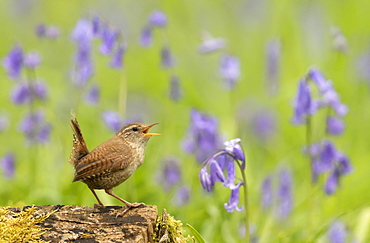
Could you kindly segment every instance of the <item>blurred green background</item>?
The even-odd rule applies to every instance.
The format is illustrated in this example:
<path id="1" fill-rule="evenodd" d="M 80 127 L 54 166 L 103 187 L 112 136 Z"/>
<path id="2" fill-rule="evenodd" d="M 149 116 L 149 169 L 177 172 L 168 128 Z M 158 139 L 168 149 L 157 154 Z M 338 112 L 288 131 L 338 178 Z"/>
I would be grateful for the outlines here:
<path id="1" fill-rule="evenodd" d="M 338 219 L 345 224 L 348 231 L 347 241 L 369 242 L 370 236 L 370 184 L 368 154 L 370 132 L 368 126 L 370 119 L 369 78 L 366 74 L 370 68 L 370 42 L 369 1 L 270 1 L 266 0 L 234 1 L 145 1 L 137 0 L 115 1 L 52 1 L 4 0 L 0 3 L 0 58 L 5 57 L 15 44 L 21 45 L 26 53 L 36 49 L 42 56 L 43 62 L 37 70 L 37 76 L 43 79 L 49 87 L 48 99 L 35 105 L 45 111 L 46 119 L 52 126 L 50 141 L 44 145 L 28 146 L 19 130 L 19 122 L 30 107 L 14 105 L 9 98 L 15 83 L 8 78 L 4 68 L 0 72 L 0 114 L 8 117 L 9 125 L 0 135 L 0 157 L 9 152 L 15 153 L 15 174 L 13 178 L 0 177 L 0 206 L 58 204 L 74 204 L 92 207 L 96 200 L 83 182 L 71 183 L 74 172 L 68 160 L 72 144 L 72 133 L 69 123 L 71 109 L 75 111 L 89 148 L 93 148 L 114 134 L 103 124 L 102 111 L 113 110 L 130 119 L 140 119 L 146 123 L 160 123 L 153 130 L 163 136 L 153 137 L 148 144 L 145 162 L 129 180 L 115 189 L 116 194 L 127 200 L 157 205 L 160 211 L 163 207 L 178 219 L 195 227 L 208 242 L 240 242 L 243 237 L 241 231 L 244 219 L 244 212 L 227 213 L 223 206 L 228 200 L 231 191 L 217 184 L 214 193 L 204 193 L 197 175 L 201 167 L 193 155 L 184 152 L 181 145 L 186 137 L 192 107 L 218 119 L 220 133 L 225 140 L 240 137 L 247 156 L 247 175 L 249 182 L 250 222 L 254 229 L 253 235 L 263 242 L 305 242 L 308 238 L 315 242 L 329 242 L 326 233 L 331 221 Z M 334 138 L 335 145 L 350 157 L 354 169 L 353 173 L 342 178 L 339 189 L 333 196 L 326 196 L 319 185 L 315 187 L 315 200 L 308 195 L 310 178 L 308 160 L 301 152 L 305 142 L 305 127 L 294 127 L 290 121 L 293 111 L 291 106 L 298 82 L 312 65 L 318 67 L 333 84 L 343 101 L 349 108 L 349 114 L 345 117 L 346 131 L 342 136 Z M 91 19 L 95 14 L 119 29 L 128 47 L 124 57 L 124 69 L 119 71 L 108 68 L 109 59 L 97 52 L 98 43 L 94 43 L 93 59 L 96 73 L 85 87 L 76 87 L 71 83 L 69 73 L 72 67 L 75 47 L 69 35 L 80 18 Z M 287 219 L 279 220 L 272 210 L 264 211 L 260 205 L 261 183 L 265 176 L 274 174 L 284 166 L 291 169 L 293 176 L 293 210 Z M 240 59 L 241 77 L 232 91 L 226 90 L 218 73 L 219 53 L 200 55 L 197 50 L 206 32 L 217 38 L 224 38 L 227 43 L 226 51 Z M 278 88 L 275 95 L 268 94 L 266 47 L 271 40 L 276 40 L 281 44 L 278 78 Z M 138 44 L 142 28 L 146 25 L 148 15 L 158 8 L 168 16 L 168 26 L 153 32 L 153 46 L 144 49 Z M 249 118 L 254 111 L 265 110 L 274 113 L 276 130 L 265 140 L 259 140 Z M 170 155 L 179 159 L 182 176 L 181 181 L 168 192 L 158 180 L 163 170 L 163 160 Z M 35 26 L 40 23 L 58 26 L 61 35 L 55 40 L 40 39 L 35 33 Z M 160 50 L 163 45 L 169 46 L 177 64 L 173 68 L 165 70 L 160 65 Z M 101 87 L 101 101 L 95 106 L 85 104 L 82 99 L 93 83 Z M 177 103 L 169 98 L 169 79 L 172 74 L 179 76 L 182 97 Z M 189 201 L 182 205 L 176 204 L 176 190 L 183 185 L 190 189 Z M 336 39 L 332 28 L 340 29 L 347 43 L 347 52 L 336 48 Z M 103 192 L 97 193 L 106 205 L 116 205 L 121 203 Z M 313 210 L 309 219 L 306 213 Z"/>

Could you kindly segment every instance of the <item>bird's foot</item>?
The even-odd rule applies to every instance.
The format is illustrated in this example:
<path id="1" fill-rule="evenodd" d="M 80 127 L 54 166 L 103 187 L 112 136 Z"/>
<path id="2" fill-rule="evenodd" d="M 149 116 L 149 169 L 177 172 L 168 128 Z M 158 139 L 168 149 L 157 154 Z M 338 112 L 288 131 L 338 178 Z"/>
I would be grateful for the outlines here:
<path id="1" fill-rule="evenodd" d="M 106 207 L 102 204 L 94 204 L 94 208 L 103 208 Z"/>
<path id="2" fill-rule="evenodd" d="M 126 208 L 120 213 L 117 214 L 116 217 L 121 216 L 123 216 L 129 209 L 137 207 L 144 205 L 146 204 L 142 203 L 128 203 L 127 201 L 126 206 Z"/>

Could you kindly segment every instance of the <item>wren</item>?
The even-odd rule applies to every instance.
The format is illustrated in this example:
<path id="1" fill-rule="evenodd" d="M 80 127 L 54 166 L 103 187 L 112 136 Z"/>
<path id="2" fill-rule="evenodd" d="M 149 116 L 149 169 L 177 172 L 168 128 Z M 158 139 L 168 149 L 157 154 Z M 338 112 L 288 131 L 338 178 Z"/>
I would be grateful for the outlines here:
<path id="1" fill-rule="evenodd" d="M 71 125 L 73 132 L 73 147 L 69 161 L 73 164 L 75 171 L 73 182 L 77 181 L 81 181 L 87 185 L 101 206 L 104 206 L 94 190 L 99 189 L 104 189 L 106 193 L 114 197 L 124 203 L 127 207 L 120 215 L 126 213 L 130 208 L 144 205 L 144 203 L 130 203 L 123 199 L 113 193 L 113 188 L 119 185 L 125 181 L 135 172 L 137 168 L 143 164 L 146 146 L 149 139 L 154 135 L 160 135 L 156 133 L 148 133 L 149 129 L 158 124 L 147 125 L 140 122 L 131 123 L 125 126 L 111 138 L 95 148 L 90 153 L 89 151 L 76 118 L 71 118 Z"/>

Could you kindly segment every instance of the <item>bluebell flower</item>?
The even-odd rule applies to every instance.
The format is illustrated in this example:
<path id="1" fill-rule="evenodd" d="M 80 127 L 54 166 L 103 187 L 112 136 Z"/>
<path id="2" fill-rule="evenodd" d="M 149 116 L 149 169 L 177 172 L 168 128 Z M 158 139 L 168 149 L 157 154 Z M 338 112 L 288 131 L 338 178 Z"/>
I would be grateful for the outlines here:
<path id="1" fill-rule="evenodd" d="M 207 54 L 215 51 L 224 49 L 226 46 L 226 42 L 224 39 L 220 38 L 210 38 L 205 40 L 199 45 L 198 50 L 198 52 L 201 54 Z"/>
<path id="2" fill-rule="evenodd" d="M 338 152 L 337 155 L 337 162 L 336 166 L 340 175 L 345 175 L 351 173 L 353 170 L 352 166 L 350 162 L 350 159 L 344 154 L 340 152 Z"/>
<path id="3" fill-rule="evenodd" d="M 332 135 L 340 135 L 343 133 L 345 126 L 343 121 L 337 117 L 335 116 L 327 116 L 326 121 L 326 129 L 327 133 L 331 134 Z"/>
<path id="4" fill-rule="evenodd" d="M 234 161 L 230 161 L 229 163 L 228 161 L 227 172 L 227 177 L 224 183 L 223 184 L 224 187 L 233 188 L 235 187 L 236 172 L 235 171 L 235 165 Z"/>
<path id="5" fill-rule="evenodd" d="M 100 89 L 98 85 L 95 85 L 91 86 L 87 93 L 86 92 L 85 99 L 86 103 L 91 105 L 95 105 L 99 102 L 100 98 Z"/>
<path id="6" fill-rule="evenodd" d="M 104 111 L 102 115 L 103 120 L 106 125 L 111 131 L 116 133 L 117 132 L 121 129 L 122 125 L 122 120 L 117 112 L 111 111 Z"/>
<path id="7" fill-rule="evenodd" d="M 26 66 L 28 68 L 33 69 L 37 68 L 40 64 L 42 60 L 41 56 L 40 55 L 37 51 L 32 51 L 34 52 L 27 53 L 24 57 L 24 66 Z"/>
<path id="8" fill-rule="evenodd" d="M 185 186 L 181 186 L 176 192 L 175 197 L 174 204 L 179 207 L 183 206 L 187 203 L 189 202 L 190 198 L 190 191 L 189 187 Z"/>
<path id="9" fill-rule="evenodd" d="M 86 19 L 80 19 L 77 23 L 75 27 L 72 32 L 71 36 L 72 40 L 73 40 L 80 45 L 85 45 L 90 43 L 91 40 L 92 42 L 93 36 L 93 32 L 90 21 L 89 21 Z"/>
<path id="10" fill-rule="evenodd" d="M 167 47 L 162 47 L 161 52 L 161 63 L 162 67 L 166 69 L 174 66 L 174 60 L 173 56 L 172 56 L 169 48 Z"/>
<path id="11" fill-rule="evenodd" d="M 239 59 L 235 56 L 229 55 L 230 54 L 226 54 L 221 56 L 220 63 L 219 71 L 221 76 L 225 81 L 225 85 L 227 89 L 231 90 L 235 85 L 240 76 L 240 63 Z"/>
<path id="12" fill-rule="evenodd" d="M 224 204 L 225 209 L 229 212 L 233 212 L 234 210 L 241 211 L 245 208 L 243 207 L 238 207 L 239 201 L 239 189 L 242 184 L 241 183 L 237 183 L 234 188 L 231 189 L 231 195 L 229 201 L 229 202 Z"/>
<path id="13" fill-rule="evenodd" d="M 100 35 L 101 35 L 102 43 L 99 48 L 99 51 L 104 55 L 110 55 L 113 49 L 119 34 L 119 32 L 118 31 L 110 30 L 108 26 L 104 26 Z"/>
<path id="14" fill-rule="evenodd" d="M 334 169 L 329 175 L 329 176 L 326 180 L 324 188 L 326 194 L 329 195 L 333 194 L 336 190 L 338 186 L 340 175 L 337 169 Z"/>
<path id="15" fill-rule="evenodd" d="M 23 64 L 23 52 L 22 48 L 18 45 L 15 45 L 12 49 L 8 54 L 8 55 L 4 57 L 3 62 L 3 66 L 11 79 L 17 79 L 20 75 L 22 70 Z"/>
<path id="16" fill-rule="evenodd" d="M 292 177 L 290 171 L 286 169 L 282 169 L 279 174 L 279 183 L 277 196 L 278 198 L 277 202 L 278 208 L 277 214 L 280 219 L 286 219 L 292 210 L 293 203 L 292 190 Z"/>
<path id="17" fill-rule="evenodd" d="M 48 26 L 46 30 L 45 37 L 46 37 L 53 40 L 57 39 L 60 35 L 60 29 L 56 26 L 51 26 L 53 25 L 49 26 Z"/>
<path id="18" fill-rule="evenodd" d="M 100 34 L 101 28 L 101 23 L 100 18 L 96 15 L 95 15 L 92 20 L 92 32 L 93 36 L 98 36 Z"/>
<path id="19" fill-rule="evenodd" d="M 215 182 L 225 182 L 225 178 L 222 170 L 219 165 L 217 161 L 213 159 L 211 159 L 209 163 L 210 170 L 211 182 L 212 186 L 213 186 Z"/>
<path id="20" fill-rule="evenodd" d="M 335 146 L 331 141 L 327 140 L 325 141 L 324 141 L 322 145 L 322 149 L 319 160 L 320 161 L 319 172 L 325 172 L 329 171 L 333 168 L 335 160 L 336 160 L 337 156 L 337 150 Z"/>
<path id="21" fill-rule="evenodd" d="M 151 26 L 162 27 L 166 26 L 167 24 L 167 17 L 163 11 L 157 10 L 153 10 L 155 11 L 151 12 L 148 18 L 148 22 Z"/>
<path id="22" fill-rule="evenodd" d="M 19 129 L 26 137 L 26 141 L 31 145 L 38 143 L 43 144 L 49 141 L 51 129 L 51 125 L 47 122 L 45 120 L 45 116 L 43 111 L 39 110 L 37 111 L 26 114 L 22 121 L 20 123 Z"/>
<path id="23" fill-rule="evenodd" d="M 185 151 L 191 153 L 195 153 L 199 162 L 203 162 L 207 158 L 213 153 L 220 143 L 218 132 L 218 122 L 216 118 L 201 113 L 194 109 L 191 112 L 191 123 L 188 130 L 188 138 L 184 142 L 183 146 Z"/>
<path id="24" fill-rule="evenodd" d="M 338 221 L 333 221 L 335 222 L 332 222 L 327 233 L 327 236 L 330 243 L 345 243 L 347 242 L 346 237 L 347 239 L 347 231 L 345 226 L 342 222 Z"/>
<path id="25" fill-rule="evenodd" d="M 225 148 L 226 151 L 234 155 L 236 159 L 240 160 L 242 163 L 243 161 L 242 165 L 246 165 L 245 164 L 245 155 L 240 144 L 241 140 L 240 138 L 236 138 L 229 141 L 226 141 L 224 142 Z M 241 166 L 243 167 L 245 166 Z M 243 169 L 245 168 L 241 168 Z"/>
<path id="26" fill-rule="evenodd" d="M 111 59 L 110 66 L 113 68 L 118 69 L 122 69 L 123 65 L 123 59 L 124 53 L 126 49 L 126 48 L 125 44 L 122 44 L 118 46 L 116 51 L 117 52 L 113 53 L 112 61 Z"/>
<path id="27" fill-rule="evenodd" d="M 252 114 L 249 122 L 251 126 L 252 130 L 253 133 L 258 140 L 263 143 L 269 141 L 273 136 L 276 131 L 277 127 L 277 120 L 275 112 L 265 109 L 261 109 L 256 111 Z"/>
<path id="28" fill-rule="evenodd" d="M 139 44 L 143 47 L 149 47 L 152 43 L 152 27 L 148 26 L 145 26 L 142 30 L 141 32 Z"/>
<path id="29" fill-rule="evenodd" d="M 26 104 L 31 102 L 32 100 L 32 98 L 30 90 L 28 83 L 22 82 L 20 83 L 19 83 L 14 87 L 12 92 L 11 93 L 11 99 L 13 103 L 18 105 L 22 104 Z"/>
<path id="30" fill-rule="evenodd" d="M 262 183 L 261 188 L 261 204 L 263 209 L 268 209 L 270 206 L 271 208 L 273 198 L 272 197 L 272 180 L 271 176 L 266 176 Z"/>
<path id="31" fill-rule="evenodd" d="M 181 181 L 181 176 L 182 178 L 180 167 L 180 163 L 178 159 L 174 157 L 169 157 L 164 160 L 159 176 L 158 174 L 158 179 L 159 183 L 163 185 L 165 191 L 169 191 L 170 190 L 177 184 Z"/>
<path id="32" fill-rule="evenodd" d="M 318 107 L 318 103 L 313 100 L 311 96 L 311 91 L 307 83 L 304 79 L 299 82 L 297 94 L 293 103 L 294 110 L 294 114 L 292 120 L 293 124 L 297 125 L 304 124 L 305 124 L 306 120 L 306 117 L 312 115 L 317 111 Z"/>
<path id="33" fill-rule="evenodd" d="M 206 167 L 203 167 L 200 171 L 199 176 L 202 186 L 206 191 L 210 192 L 212 189 L 213 188 L 210 174 L 208 172 Z"/>
<path id="34" fill-rule="evenodd" d="M 272 95 L 276 94 L 278 88 L 279 82 L 280 67 L 281 51 L 281 44 L 279 40 L 275 39 L 273 39 L 268 42 L 266 46 L 265 57 L 266 55 L 266 82 L 268 93 Z"/>
<path id="35" fill-rule="evenodd" d="M 308 73 L 309 77 L 313 80 L 316 85 L 321 93 L 324 93 L 329 90 L 333 88 L 331 82 L 325 79 L 324 75 L 317 69 L 315 68 L 311 68 Z"/>
<path id="36" fill-rule="evenodd" d="M 7 179 L 10 179 L 14 177 L 15 171 L 15 157 L 13 153 L 9 152 L 3 156 L 1 160 L 1 164 L 0 164 L 4 174 Z"/>
<path id="37" fill-rule="evenodd" d="M 348 107 L 340 101 L 340 99 L 338 93 L 332 88 L 333 89 L 329 89 L 322 94 L 322 102 L 325 106 L 329 107 L 335 111 L 337 115 L 341 116 L 345 116 L 348 112 Z"/>
<path id="38" fill-rule="evenodd" d="M 38 37 L 45 37 L 46 33 L 46 25 L 42 23 L 38 24 L 35 28 L 35 32 Z"/>
<path id="39" fill-rule="evenodd" d="M 178 76 L 174 75 L 172 75 L 170 79 L 170 98 L 174 101 L 179 101 L 181 99 L 182 95 L 180 85 L 180 81 Z"/>

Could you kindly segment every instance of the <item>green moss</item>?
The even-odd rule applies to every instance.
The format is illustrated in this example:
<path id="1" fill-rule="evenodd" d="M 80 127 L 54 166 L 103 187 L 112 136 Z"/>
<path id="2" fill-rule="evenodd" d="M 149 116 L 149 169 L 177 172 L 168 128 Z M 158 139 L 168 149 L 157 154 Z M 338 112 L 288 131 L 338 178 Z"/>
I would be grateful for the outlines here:
<path id="1" fill-rule="evenodd" d="M 194 237 L 190 236 L 184 237 L 183 234 L 182 224 L 181 221 L 177 220 L 172 216 L 168 214 L 167 213 L 165 209 L 164 209 L 161 216 L 158 217 L 156 225 L 154 234 L 153 235 L 153 240 L 154 242 L 163 243 L 180 243 L 195 242 Z"/>
<path id="2" fill-rule="evenodd" d="M 45 229 L 42 229 L 38 224 L 48 218 L 53 212 L 36 216 L 34 216 L 36 208 L 34 207 L 27 208 L 27 209 L 18 213 L 15 213 L 8 210 L 8 206 L 4 208 L 0 208 L 0 243 L 11 243 L 15 242 L 19 243 L 26 242 L 47 242 L 40 239 L 40 236 L 45 233 Z"/>

